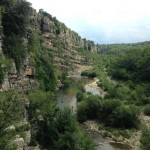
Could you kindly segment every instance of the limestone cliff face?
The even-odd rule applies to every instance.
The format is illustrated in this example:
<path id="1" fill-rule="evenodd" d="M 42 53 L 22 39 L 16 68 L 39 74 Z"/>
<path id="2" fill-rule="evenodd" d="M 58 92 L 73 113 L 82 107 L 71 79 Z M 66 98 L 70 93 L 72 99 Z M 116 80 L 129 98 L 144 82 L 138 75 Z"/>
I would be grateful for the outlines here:
<path id="1" fill-rule="evenodd" d="M 15 90 L 28 91 L 38 86 L 37 82 L 34 80 L 36 75 L 36 70 L 34 69 L 30 55 L 28 51 L 28 40 L 32 35 L 35 31 L 42 40 L 41 43 L 46 49 L 50 51 L 53 56 L 55 66 L 61 71 L 71 71 L 77 68 L 81 65 L 89 63 L 88 62 L 88 61 L 85 57 L 80 55 L 79 52 L 81 50 L 85 50 L 95 52 L 97 51 L 97 48 L 94 42 L 83 39 L 75 32 L 68 28 L 62 23 L 58 21 L 55 17 L 53 17 L 49 14 L 41 10 L 40 10 L 38 14 L 34 9 L 30 8 L 29 12 L 30 12 L 29 22 L 30 22 L 26 31 L 26 36 L 24 37 L 24 41 L 22 44 L 25 48 L 26 49 L 22 62 L 23 62 L 21 67 L 18 71 L 15 61 L 12 59 L 10 59 L 10 68 L 5 74 L 3 83 L 0 86 L 0 90 L 2 91 Z M 0 57 L 4 57 L 2 47 L 3 34 L 2 30 L 3 28 L 1 25 L 1 18 L 0 21 Z"/>
<path id="2" fill-rule="evenodd" d="M 59 22 L 56 18 L 47 13 L 42 10 L 39 11 L 39 13 L 36 13 L 32 8 L 30 18 L 31 25 L 33 30 L 37 30 L 39 34 L 43 37 L 43 44 L 46 48 L 50 50 L 54 57 L 55 65 L 59 70 L 68 71 L 74 70 L 75 69 L 80 65 L 87 63 L 87 61 L 84 56 L 79 55 L 78 51 L 81 50 L 86 50 L 96 52 L 97 50 L 97 48 L 95 44 L 91 41 L 83 40 L 77 33 L 66 27 L 63 23 Z"/>
<path id="3" fill-rule="evenodd" d="M 22 69 L 18 72 L 18 69 L 17 71 L 15 63 L 12 59 L 11 62 L 11 67 L 9 71 L 5 74 L 5 77 L 2 85 L 1 86 L 1 91 L 5 91 L 12 90 L 22 91 L 26 92 L 31 90 L 32 89 L 33 89 L 38 86 L 38 83 L 34 80 L 35 72 L 34 67 L 33 69 L 31 65 L 30 65 L 28 61 L 29 57 L 27 55 L 27 57 L 24 61 L 24 65 Z"/>
<path id="4" fill-rule="evenodd" d="M 41 27 L 41 30 L 42 32 L 45 36 L 48 39 L 52 42 L 53 46 L 57 46 L 54 44 L 60 45 L 58 44 L 62 44 L 62 48 L 67 49 L 73 49 L 77 50 L 82 49 L 92 51 L 97 51 L 97 48 L 93 41 L 89 41 L 85 39 L 83 39 L 75 32 L 65 26 L 66 25 L 60 22 L 54 17 L 53 17 L 42 10 L 40 10 L 38 14 L 38 20 Z M 57 44 L 55 40 L 59 41 L 58 42 Z"/>
<path id="5" fill-rule="evenodd" d="M 16 65 L 13 59 L 9 59 L 9 64 L 10 66 L 8 70 L 4 73 L 4 77 L 3 81 L 0 85 L 0 91 L 4 91 L 13 90 L 22 91 L 26 92 L 29 91 L 34 88 L 38 86 L 38 83 L 34 80 L 35 74 L 35 70 L 32 65 L 32 63 L 30 57 L 28 53 L 26 53 L 24 58 L 23 60 L 23 64 L 19 71 L 18 69 L 17 71 Z M 4 61 L 7 56 L 4 56 L 2 47 L 3 41 L 3 36 L 4 38 L 3 32 L 3 28 L 1 24 L 2 24 L 1 19 L 0 20 L 0 59 L 2 59 L 3 57 Z M 0 69 L 3 69 L 5 66 L 6 65 L 1 62 L 0 67 Z M 23 44 L 25 44 L 27 48 L 27 40 L 28 39 L 25 39 Z"/>

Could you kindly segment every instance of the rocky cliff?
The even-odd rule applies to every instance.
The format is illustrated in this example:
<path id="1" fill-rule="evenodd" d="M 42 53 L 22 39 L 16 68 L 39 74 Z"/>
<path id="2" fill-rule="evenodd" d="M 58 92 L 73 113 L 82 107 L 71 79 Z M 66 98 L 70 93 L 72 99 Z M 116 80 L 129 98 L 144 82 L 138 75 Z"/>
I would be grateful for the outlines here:
<path id="1" fill-rule="evenodd" d="M 84 64 L 91 63 L 85 57 L 80 54 L 80 50 L 85 50 L 94 52 L 97 51 L 97 47 L 95 46 L 94 42 L 83 39 L 75 32 L 68 28 L 64 24 L 60 22 L 54 17 L 42 10 L 37 13 L 33 8 L 31 8 L 29 3 L 23 0 L 16 0 L 12 1 L 6 0 L 2 0 L 0 3 L 0 119 L 0 133 L 4 133 L 4 136 L 1 136 L 0 139 L 4 141 L 2 145 L 0 142 L 0 150 L 3 146 L 7 150 L 9 145 L 15 146 L 15 148 L 19 150 L 28 149 L 40 149 L 37 147 L 29 147 L 28 145 L 31 141 L 31 131 L 33 128 L 30 129 L 30 124 L 28 119 L 29 111 L 31 114 L 33 110 L 29 110 L 30 103 L 26 95 L 28 93 L 33 89 L 37 88 L 54 93 L 59 82 L 61 86 L 60 80 L 64 80 L 62 72 L 70 72 Z M 40 114 L 39 110 L 33 108 L 36 113 Z M 35 128 L 37 122 L 33 122 Z"/>
<path id="2" fill-rule="evenodd" d="M 5 50 L 5 46 L 3 43 L 3 39 L 5 39 L 5 36 L 9 36 L 3 33 L 3 29 L 5 28 L 5 26 L 3 27 L 2 16 L 0 16 L 0 60 L 1 58 L 0 64 L 0 68 L 1 70 L 0 75 L 1 79 L 0 86 L 0 91 L 17 90 L 26 92 L 36 87 L 39 84 L 34 80 L 35 74 L 35 70 L 33 66 L 32 67 L 31 59 L 28 52 L 24 52 L 24 56 L 22 60 L 22 65 L 18 70 L 16 66 L 17 64 L 13 58 L 8 56 L 4 51 L 3 53 L 3 47 Z M 23 42 L 20 44 L 24 47 L 25 51 L 28 51 L 27 50 L 27 45 L 28 41 L 26 37 L 27 36 L 23 37 Z"/>
<path id="3" fill-rule="evenodd" d="M 77 52 L 80 50 L 86 50 L 93 51 L 93 52 L 97 51 L 97 47 L 95 45 L 92 41 L 85 41 L 87 40 L 81 38 L 77 33 L 66 27 L 64 23 L 59 22 L 56 18 L 45 12 L 41 9 L 40 11 L 39 9 L 39 13 L 36 13 L 35 10 L 32 9 L 31 14 L 32 14 L 30 18 L 31 24 L 32 25 L 34 26 L 34 29 L 38 30 L 41 35 L 43 39 L 43 44 L 47 49 L 51 50 L 52 53 L 54 57 L 54 61 L 56 66 L 61 70 L 65 70 L 67 71 L 75 69 L 78 65 L 82 64 L 87 63 L 87 60 Z"/>
<path id="4" fill-rule="evenodd" d="M 23 40 L 22 44 L 24 48 L 22 60 L 21 64 L 22 64 L 21 68 L 17 69 L 17 63 L 12 57 L 9 59 L 10 65 L 9 71 L 5 72 L 3 82 L 0 87 L 2 92 L 3 91 L 7 91 L 10 89 L 14 90 L 15 89 L 26 91 L 28 91 L 38 85 L 33 78 L 35 77 L 36 73 L 36 69 L 33 67 L 31 55 L 31 50 L 28 49 L 28 43 L 35 32 L 40 39 L 39 41 L 42 46 L 43 47 L 49 51 L 53 57 L 54 61 L 54 65 L 61 71 L 71 71 L 77 68 L 81 65 L 89 63 L 89 62 L 85 57 L 80 55 L 79 52 L 81 50 L 86 50 L 94 52 L 98 50 L 94 42 L 83 39 L 75 32 L 68 28 L 64 24 L 60 22 L 54 17 L 47 13 L 41 9 L 38 13 L 32 8 L 29 9 L 28 25 L 26 29 L 26 33 L 24 37 L 22 38 Z M 3 35 L 2 32 L 2 26 L 0 26 L 1 30 L 0 34 L 0 51 L 1 57 L 7 57 L 7 53 L 4 51 L 3 53 L 2 44 Z"/>

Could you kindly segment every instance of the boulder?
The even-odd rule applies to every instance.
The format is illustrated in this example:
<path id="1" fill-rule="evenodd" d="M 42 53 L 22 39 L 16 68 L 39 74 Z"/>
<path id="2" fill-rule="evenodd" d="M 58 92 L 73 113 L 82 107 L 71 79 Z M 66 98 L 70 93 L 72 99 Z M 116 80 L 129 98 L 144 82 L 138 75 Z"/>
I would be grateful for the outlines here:
<path id="1" fill-rule="evenodd" d="M 29 144 L 31 141 L 31 131 L 29 130 L 30 131 L 26 131 L 25 134 L 25 139 L 24 140 L 26 144 Z"/>
<path id="2" fill-rule="evenodd" d="M 18 135 L 16 135 L 16 136 L 12 143 L 16 148 L 16 150 L 23 150 L 25 145 L 25 142 L 23 138 L 22 138 Z"/>
<path id="3" fill-rule="evenodd" d="M 2 87 L 2 91 L 8 91 L 10 89 L 10 85 L 8 75 L 7 73 L 4 78 L 4 79 L 3 83 L 1 87 Z"/>
<path id="4" fill-rule="evenodd" d="M 8 127 L 4 130 L 8 132 L 11 131 L 15 131 L 17 129 L 12 125 Z"/>
<path id="5" fill-rule="evenodd" d="M 12 60 L 11 61 L 11 67 L 9 71 L 10 76 L 11 75 L 13 75 L 17 74 L 17 71 L 15 62 Z"/>

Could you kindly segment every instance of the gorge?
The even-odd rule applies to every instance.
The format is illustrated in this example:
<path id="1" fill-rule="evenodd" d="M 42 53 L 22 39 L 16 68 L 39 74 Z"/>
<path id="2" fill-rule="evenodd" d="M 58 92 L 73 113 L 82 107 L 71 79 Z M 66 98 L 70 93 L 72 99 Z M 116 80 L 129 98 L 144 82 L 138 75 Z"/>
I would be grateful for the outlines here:
<path id="1" fill-rule="evenodd" d="M 1 0 L 0 3 L 0 150 L 93 150 L 97 149 L 112 150 L 118 149 L 149 150 L 150 126 L 150 75 L 150 71 L 149 67 L 150 61 L 150 42 L 144 42 L 132 44 L 96 44 L 92 41 L 86 39 L 82 39 L 80 35 L 72 30 L 42 9 L 37 12 L 32 8 L 30 3 L 25 0 Z"/>

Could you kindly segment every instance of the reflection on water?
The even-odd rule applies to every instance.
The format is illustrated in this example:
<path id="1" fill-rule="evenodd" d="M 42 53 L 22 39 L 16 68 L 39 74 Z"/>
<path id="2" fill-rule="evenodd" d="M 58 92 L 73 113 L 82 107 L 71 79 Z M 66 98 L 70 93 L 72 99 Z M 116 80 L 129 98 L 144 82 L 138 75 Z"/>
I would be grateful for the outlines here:
<path id="1" fill-rule="evenodd" d="M 118 148 L 106 143 L 105 145 L 105 143 L 103 144 L 98 146 L 97 149 L 98 150 L 120 150 L 122 149 Z"/>
<path id="2" fill-rule="evenodd" d="M 59 93 L 57 101 L 57 104 L 59 108 L 64 108 L 65 106 L 69 106 L 69 107 L 74 109 L 75 111 L 76 109 L 76 101 L 77 103 L 76 97 L 77 89 L 73 88 L 75 87 L 70 87 L 69 89 L 65 89 L 65 91 L 61 90 Z"/>
<path id="3" fill-rule="evenodd" d="M 58 92 L 57 105 L 60 108 L 65 108 L 63 107 L 68 106 L 74 110 L 76 110 L 76 102 L 77 104 L 76 94 L 79 90 L 79 87 L 84 86 L 90 82 L 91 82 L 91 79 L 86 78 L 82 77 L 78 74 L 76 74 L 74 75 L 68 76 L 69 83 L 69 87 L 62 89 Z"/>
<path id="4" fill-rule="evenodd" d="M 94 88 L 87 85 L 88 86 L 85 86 L 86 93 L 87 92 L 89 92 L 93 94 L 94 95 L 99 95 L 100 97 L 101 94 L 99 89 Z"/>
<path id="5" fill-rule="evenodd" d="M 126 148 L 121 147 L 123 146 L 122 145 L 118 146 L 116 145 L 112 145 L 106 142 L 108 141 L 105 139 L 99 134 L 95 132 L 87 132 L 90 137 L 94 140 L 96 144 L 97 150 L 130 150 Z"/>
<path id="6" fill-rule="evenodd" d="M 81 76 L 81 74 L 79 73 L 76 74 L 69 75 L 66 77 L 71 78 L 81 78 L 79 79 L 83 78 L 81 79 L 86 78 L 88 77 L 85 77 Z"/>

